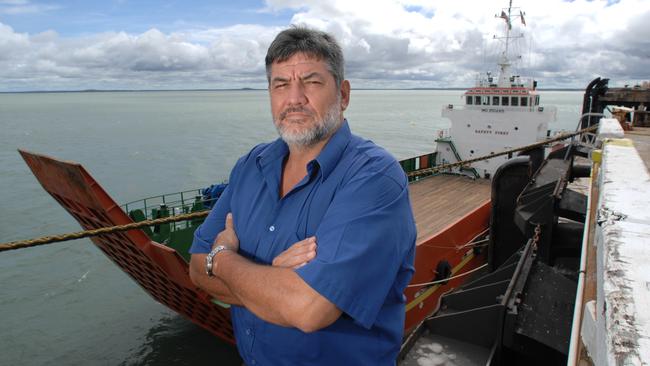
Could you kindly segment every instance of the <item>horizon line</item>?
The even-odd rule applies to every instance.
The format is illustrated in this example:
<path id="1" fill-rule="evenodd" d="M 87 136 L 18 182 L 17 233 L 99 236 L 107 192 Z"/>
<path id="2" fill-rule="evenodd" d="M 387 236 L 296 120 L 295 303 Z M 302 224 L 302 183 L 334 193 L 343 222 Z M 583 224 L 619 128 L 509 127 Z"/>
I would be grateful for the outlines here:
<path id="1" fill-rule="evenodd" d="M 59 90 L 36 90 L 14 91 L 0 91 L 0 94 L 14 94 L 45 93 L 91 93 L 95 92 L 99 93 L 110 92 L 167 92 L 190 91 L 265 91 L 269 89 L 265 88 L 255 88 L 245 87 L 243 88 L 202 88 L 180 89 L 81 89 Z M 471 87 L 416 87 L 414 88 L 353 88 L 352 90 L 429 90 L 466 90 Z M 558 91 L 583 91 L 585 88 L 538 88 L 535 90 Z"/>

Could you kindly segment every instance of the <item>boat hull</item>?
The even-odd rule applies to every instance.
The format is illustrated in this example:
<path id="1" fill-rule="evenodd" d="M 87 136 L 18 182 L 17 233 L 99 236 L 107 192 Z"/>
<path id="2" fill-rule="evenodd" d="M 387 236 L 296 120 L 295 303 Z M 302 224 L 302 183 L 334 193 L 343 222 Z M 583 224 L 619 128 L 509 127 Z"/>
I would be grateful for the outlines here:
<path id="1" fill-rule="evenodd" d="M 407 304 L 406 309 L 405 334 L 409 333 L 426 318 L 438 310 L 440 297 L 445 293 L 468 281 L 469 277 L 461 275 L 465 273 L 469 273 L 487 262 L 487 250 L 477 249 L 482 247 L 467 244 L 485 232 L 489 226 L 489 221 L 491 205 L 489 200 L 480 203 L 475 209 L 432 236 L 418 243 L 415 262 L 416 271 L 410 285 L 428 282 L 440 278 L 441 274 L 437 274 L 440 262 L 447 261 L 451 268 L 450 277 L 458 277 L 447 282 L 428 286 L 421 286 L 408 287 L 405 292 Z"/>

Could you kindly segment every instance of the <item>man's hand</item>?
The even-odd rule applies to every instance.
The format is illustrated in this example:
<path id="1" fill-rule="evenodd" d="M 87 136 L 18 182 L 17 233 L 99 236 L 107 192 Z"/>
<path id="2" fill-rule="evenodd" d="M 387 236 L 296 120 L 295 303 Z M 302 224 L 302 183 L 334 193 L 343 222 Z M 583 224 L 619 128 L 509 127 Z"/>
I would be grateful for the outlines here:
<path id="1" fill-rule="evenodd" d="M 239 244 L 239 240 L 234 228 L 233 219 L 232 213 L 228 213 L 226 217 L 225 225 L 225 229 L 217 235 L 212 247 L 213 249 L 218 245 L 222 245 L 227 247 L 235 252 L 238 252 Z"/>
<path id="2" fill-rule="evenodd" d="M 296 269 L 303 266 L 316 257 L 316 248 L 317 246 L 315 237 L 309 237 L 292 245 L 292 246 L 274 258 L 272 265 L 278 267 L 282 267 Z"/>
<path id="3" fill-rule="evenodd" d="M 310 237 L 294 244 L 275 258 L 272 263 L 272 266 L 290 268 L 295 269 L 305 265 L 316 256 L 316 250 L 317 246 L 315 237 Z M 213 249 L 218 245 L 223 245 L 237 253 L 239 246 L 239 240 L 234 228 L 232 213 L 228 213 L 226 217 L 225 226 L 224 230 L 218 234 L 213 244 Z"/>

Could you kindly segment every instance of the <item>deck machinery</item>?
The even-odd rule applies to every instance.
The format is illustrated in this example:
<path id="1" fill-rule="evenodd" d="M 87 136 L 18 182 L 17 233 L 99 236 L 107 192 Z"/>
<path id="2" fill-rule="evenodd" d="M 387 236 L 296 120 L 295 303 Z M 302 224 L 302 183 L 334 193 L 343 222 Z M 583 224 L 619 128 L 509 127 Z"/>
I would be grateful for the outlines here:
<path id="1" fill-rule="evenodd" d="M 486 273 L 442 297 L 439 311 L 424 322 L 403 346 L 402 355 L 406 354 L 421 333 L 428 332 L 428 337 L 450 340 L 455 344 L 473 349 L 475 364 L 488 365 L 512 365 L 516 364 L 543 365 L 566 364 L 574 306 L 587 201 L 586 196 L 567 187 L 575 178 L 589 176 L 590 166 L 576 164 L 576 157 L 586 154 L 586 144 L 576 141 L 542 159 L 540 154 L 534 153 L 509 160 L 497 170 L 492 183 L 492 206 L 488 252 L 488 265 Z"/>

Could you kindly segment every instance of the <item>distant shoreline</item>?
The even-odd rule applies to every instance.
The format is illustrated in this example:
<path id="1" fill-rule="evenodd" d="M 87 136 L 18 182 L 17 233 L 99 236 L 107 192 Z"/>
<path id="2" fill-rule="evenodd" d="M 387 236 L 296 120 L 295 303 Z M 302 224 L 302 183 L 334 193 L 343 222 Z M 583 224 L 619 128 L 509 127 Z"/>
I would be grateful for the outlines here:
<path id="1" fill-rule="evenodd" d="M 100 90 L 98 89 L 76 90 L 45 90 L 23 91 L 0 91 L 0 94 L 26 94 L 49 93 L 103 93 L 126 92 L 202 92 L 207 91 L 211 92 L 218 91 L 263 91 L 268 90 L 265 88 L 235 88 L 231 89 L 113 89 Z M 463 91 L 468 89 L 468 87 L 451 87 L 447 88 L 353 88 L 353 90 L 380 90 L 402 91 L 425 90 L 440 90 Z M 539 88 L 536 90 L 545 91 L 584 91 L 584 88 Z"/>

